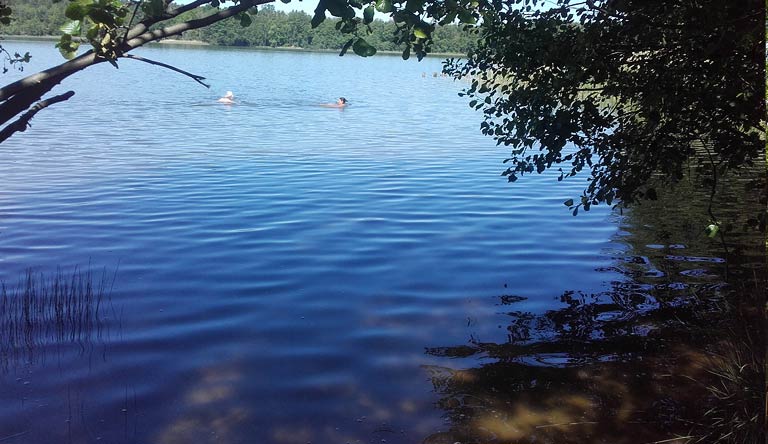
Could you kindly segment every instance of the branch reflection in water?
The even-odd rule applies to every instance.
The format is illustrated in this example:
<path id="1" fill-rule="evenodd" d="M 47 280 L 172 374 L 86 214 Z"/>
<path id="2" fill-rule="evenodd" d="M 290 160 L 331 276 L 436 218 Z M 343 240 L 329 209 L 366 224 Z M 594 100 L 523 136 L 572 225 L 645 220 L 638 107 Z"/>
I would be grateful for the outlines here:
<path id="1" fill-rule="evenodd" d="M 501 314 L 508 315 L 506 343 L 480 342 L 471 337 L 467 344 L 429 347 L 427 355 L 452 359 L 443 365 L 425 366 L 449 426 L 427 437 L 424 443 L 596 443 L 629 444 L 662 442 L 678 444 L 700 442 L 745 443 L 764 442 L 765 326 L 764 310 L 766 281 L 765 233 L 755 229 L 754 214 L 765 209 L 763 187 L 742 186 L 747 182 L 736 177 L 722 194 L 725 203 L 719 207 L 730 224 L 727 247 L 706 236 L 697 217 L 708 198 L 684 186 L 619 218 L 621 225 L 618 238 L 628 249 L 613 252 L 617 262 L 609 271 L 618 271 L 627 278 L 610 284 L 610 290 L 593 295 L 571 290 L 560 295 L 561 307 L 541 313 L 515 311 L 515 305 L 526 298 L 506 294 L 497 298 Z"/>

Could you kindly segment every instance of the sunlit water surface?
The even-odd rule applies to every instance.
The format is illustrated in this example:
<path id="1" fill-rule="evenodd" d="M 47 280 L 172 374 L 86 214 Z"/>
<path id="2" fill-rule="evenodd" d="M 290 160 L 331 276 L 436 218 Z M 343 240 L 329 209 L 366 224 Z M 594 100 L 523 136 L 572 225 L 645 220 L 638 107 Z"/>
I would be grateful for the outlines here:
<path id="1" fill-rule="evenodd" d="M 561 203 L 581 192 L 583 180 L 556 181 L 554 175 L 530 176 L 511 186 L 500 176 L 505 150 L 479 134 L 480 118 L 457 93 L 463 86 L 438 75 L 441 60 L 407 61 L 383 55 L 368 59 L 324 54 L 151 47 L 138 53 L 208 77 L 210 91 L 170 71 L 128 60 L 116 70 L 105 63 L 74 76 L 55 91 L 76 90 L 75 98 L 39 113 L 29 131 L 3 143 L 0 165 L 0 278 L 13 288 L 28 268 L 46 274 L 90 268 L 98 277 L 105 268 L 108 290 L 94 324 L 75 334 L 41 334 L 5 353 L 0 382 L 0 438 L 27 443 L 280 443 L 417 442 L 447 427 L 428 371 L 432 366 L 461 367 L 483 364 L 485 356 L 453 360 L 425 353 L 425 348 L 474 342 L 503 342 L 508 332 L 499 296 L 522 296 L 516 310 L 538 313 L 562 306 L 559 296 L 569 289 L 596 293 L 625 278 L 614 266 L 628 247 L 621 240 L 620 217 L 600 207 L 574 218 Z M 34 57 L 27 73 L 59 62 L 52 44 L 11 42 L 7 46 L 31 51 Z M 344 110 L 319 107 L 343 94 L 352 104 Z M 234 91 L 238 104 L 229 106 L 214 103 L 227 90 Z"/>

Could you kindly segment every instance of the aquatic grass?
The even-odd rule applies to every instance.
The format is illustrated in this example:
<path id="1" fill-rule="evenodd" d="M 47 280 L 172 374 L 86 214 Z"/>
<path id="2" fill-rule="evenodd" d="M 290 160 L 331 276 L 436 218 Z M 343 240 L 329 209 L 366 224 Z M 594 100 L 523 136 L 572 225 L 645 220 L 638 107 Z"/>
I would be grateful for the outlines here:
<path id="1" fill-rule="evenodd" d="M 101 338 L 106 309 L 111 306 L 111 290 L 114 283 L 114 275 L 109 279 L 105 269 L 97 279 L 90 267 L 86 270 L 75 268 L 69 276 L 59 268 L 52 276 L 27 270 L 16 286 L 10 289 L 5 283 L 0 284 L 0 363 L 6 368 L 10 362 L 24 356 L 31 360 L 39 349 L 47 345 L 64 343 L 77 344 L 83 347 L 95 338 Z"/>
<path id="2" fill-rule="evenodd" d="M 708 352 L 702 365 L 705 372 L 704 378 L 689 378 L 701 385 L 709 396 L 708 408 L 705 412 L 697 428 L 692 432 L 698 437 L 695 442 L 731 444 L 764 442 L 765 438 L 764 419 L 764 389 L 765 378 L 762 353 L 759 346 L 749 334 L 739 336 L 736 332 L 731 331 L 727 338 L 716 344 L 713 351 Z"/>

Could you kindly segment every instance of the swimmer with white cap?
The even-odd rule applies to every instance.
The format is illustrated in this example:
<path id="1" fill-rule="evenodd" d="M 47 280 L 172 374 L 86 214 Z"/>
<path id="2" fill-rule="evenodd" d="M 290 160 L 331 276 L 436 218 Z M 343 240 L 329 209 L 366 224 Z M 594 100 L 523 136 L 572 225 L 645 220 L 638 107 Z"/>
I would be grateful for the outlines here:
<path id="1" fill-rule="evenodd" d="M 231 104 L 235 103 L 234 99 L 234 95 L 232 91 L 227 91 L 224 97 L 219 98 L 217 102 L 227 104 Z"/>

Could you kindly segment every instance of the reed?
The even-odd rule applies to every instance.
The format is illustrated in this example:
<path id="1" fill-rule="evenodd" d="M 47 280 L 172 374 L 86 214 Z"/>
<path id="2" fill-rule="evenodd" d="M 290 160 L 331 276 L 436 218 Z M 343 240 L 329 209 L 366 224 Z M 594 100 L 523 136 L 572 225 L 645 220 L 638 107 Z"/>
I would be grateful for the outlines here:
<path id="1" fill-rule="evenodd" d="M 89 267 L 86 271 L 76 268 L 70 275 L 66 274 L 59 268 L 55 273 L 48 275 L 27 270 L 15 287 L 10 287 L 4 283 L 0 284 L 0 361 L 7 366 L 8 362 L 22 356 L 30 357 L 45 346 L 65 343 L 85 345 L 97 338 L 101 338 L 106 308 L 110 306 L 110 294 L 114 279 L 114 274 L 110 280 L 105 269 L 96 277 Z"/>

